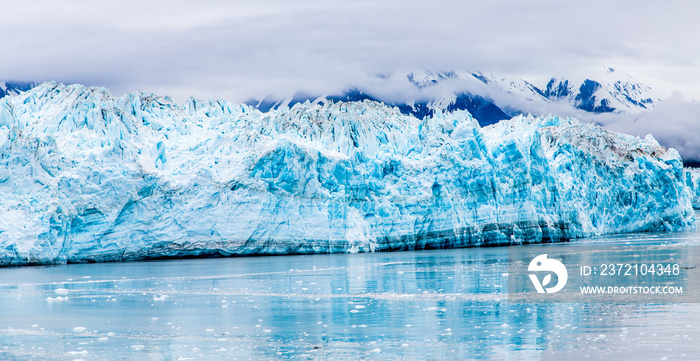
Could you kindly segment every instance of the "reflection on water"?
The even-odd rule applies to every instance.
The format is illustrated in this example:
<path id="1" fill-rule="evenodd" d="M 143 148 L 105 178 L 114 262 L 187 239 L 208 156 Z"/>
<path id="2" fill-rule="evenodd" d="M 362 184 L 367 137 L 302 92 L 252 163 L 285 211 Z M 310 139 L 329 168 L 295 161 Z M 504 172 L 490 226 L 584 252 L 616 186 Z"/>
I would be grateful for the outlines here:
<path id="1" fill-rule="evenodd" d="M 297 256 L 187 260 L 0 269 L 0 360 L 50 359 L 55 360 L 141 360 L 328 359 L 481 359 L 554 360 L 564 359 L 623 360 L 696 359 L 700 334 L 700 304 L 517 304 L 507 302 L 508 248 L 482 248 L 474 249 L 373 254 Z M 574 253 L 579 245 L 636 242 L 655 244 L 683 242 L 698 246 L 698 232 L 634 235 L 582 240 L 568 244 Z"/>

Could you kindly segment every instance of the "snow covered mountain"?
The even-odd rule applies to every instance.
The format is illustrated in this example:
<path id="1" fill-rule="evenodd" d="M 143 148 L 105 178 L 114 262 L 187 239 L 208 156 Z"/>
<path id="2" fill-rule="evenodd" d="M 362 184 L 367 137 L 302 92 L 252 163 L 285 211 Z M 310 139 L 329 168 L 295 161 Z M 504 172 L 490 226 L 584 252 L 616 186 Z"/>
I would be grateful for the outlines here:
<path id="1" fill-rule="evenodd" d="M 694 227 L 690 189 L 678 153 L 661 147 L 651 136 L 643 139 L 604 130 L 593 124 L 553 117 L 517 117 L 483 129 L 467 112 L 435 113 L 431 118 L 419 119 L 377 102 L 299 104 L 263 113 L 249 106 L 217 101 L 190 100 L 181 106 L 171 99 L 138 92 L 115 99 L 104 89 L 46 83 L 29 91 L 0 100 L 0 265 L 13 265 L 125 260 L 210 255 L 285 254 L 398 250 L 551 242 L 597 234 L 644 231 L 675 231 Z"/>
<path id="2" fill-rule="evenodd" d="M 21 92 L 29 90 L 34 87 L 38 85 L 37 83 L 29 82 L 8 82 L 0 81 L 0 98 L 4 97 L 8 95 L 15 95 Z"/>
<path id="3" fill-rule="evenodd" d="M 670 92 L 642 83 L 627 75 L 610 68 L 603 68 L 589 77 L 569 78 L 551 78 L 546 84 L 536 85 L 522 79 L 496 75 L 491 72 L 459 72 L 453 71 L 441 72 L 424 70 L 378 76 L 366 85 L 355 85 L 344 93 L 318 96 L 300 95 L 284 100 L 274 99 L 252 100 L 246 103 L 264 111 L 283 105 L 288 106 L 306 101 L 321 102 L 325 100 L 348 101 L 375 100 L 397 107 L 404 113 L 421 118 L 433 115 L 436 110 L 448 111 L 467 110 L 484 126 L 522 114 L 575 116 L 583 119 L 594 120 L 598 113 L 638 113 L 652 109 L 657 102 L 669 96 Z"/>

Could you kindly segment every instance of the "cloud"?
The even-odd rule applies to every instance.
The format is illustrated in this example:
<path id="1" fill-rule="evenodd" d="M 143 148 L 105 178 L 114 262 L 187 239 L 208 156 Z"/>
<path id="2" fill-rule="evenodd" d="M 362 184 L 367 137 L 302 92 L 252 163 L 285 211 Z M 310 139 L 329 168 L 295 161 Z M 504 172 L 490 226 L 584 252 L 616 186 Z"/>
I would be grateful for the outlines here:
<path id="1" fill-rule="evenodd" d="M 398 68 L 479 69 L 532 77 L 585 72 L 593 66 L 608 65 L 667 80 L 691 90 L 697 88 L 700 81 L 697 61 L 700 57 L 700 49 L 688 43 L 686 34 L 700 34 L 700 23 L 695 20 L 700 4 L 670 0 L 661 5 L 648 1 L 615 1 L 564 2 L 549 0 L 518 2 L 501 0 L 487 1 L 375 1 L 361 0 L 349 2 L 263 0 L 254 3 L 239 1 L 145 1 L 126 0 L 110 3 L 70 0 L 60 2 L 30 0 L 21 2 L 3 2 L 0 78 L 10 80 L 55 80 L 107 86 L 117 94 L 142 90 L 177 96 L 221 97 L 240 102 L 252 96 L 285 95 L 298 91 L 319 92 L 341 88 L 366 80 L 371 74 L 394 71 Z"/>
<path id="2" fill-rule="evenodd" d="M 652 134 L 660 144 L 678 150 L 684 160 L 700 162 L 700 103 L 687 101 L 681 94 L 677 93 L 671 97 L 659 103 L 652 111 L 634 116 L 623 116 L 609 122 L 603 126 L 609 129 L 643 137 L 647 134 Z"/>

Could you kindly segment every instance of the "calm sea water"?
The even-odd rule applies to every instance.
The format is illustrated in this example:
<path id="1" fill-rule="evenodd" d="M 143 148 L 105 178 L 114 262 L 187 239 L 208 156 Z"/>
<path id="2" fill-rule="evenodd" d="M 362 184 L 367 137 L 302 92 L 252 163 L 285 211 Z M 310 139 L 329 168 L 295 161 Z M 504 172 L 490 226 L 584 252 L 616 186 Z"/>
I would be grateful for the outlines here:
<path id="1" fill-rule="evenodd" d="M 133 360 L 384 359 L 411 360 L 438 359 L 509 360 L 700 360 L 700 304 L 630 304 L 582 303 L 517 304 L 507 301 L 507 274 L 508 247 L 395 253 L 203 259 L 0 269 L 0 360 Z M 700 232 L 639 234 L 579 240 L 566 245 L 572 249 L 587 244 L 677 244 L 700 245 Z"/>

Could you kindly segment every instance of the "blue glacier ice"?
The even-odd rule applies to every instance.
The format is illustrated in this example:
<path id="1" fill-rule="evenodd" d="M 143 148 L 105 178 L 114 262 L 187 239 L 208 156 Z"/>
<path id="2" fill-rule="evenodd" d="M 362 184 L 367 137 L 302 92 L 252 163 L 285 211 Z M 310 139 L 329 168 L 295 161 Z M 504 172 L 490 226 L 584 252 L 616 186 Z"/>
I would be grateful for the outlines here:
<path id="1" fill-rule="evenodd" d="M 696 209 L 700 209 L 700 168 L 686 168 L 687 172 L 687 183 L 690 188 L 692 200 L 692 206 Z"/>
<path id="2" fill-rule="evenodd" d="M 138 92 L 115 99 L 106 89 L 46 83 L 27 92 L 0 99 L 0 265 L 44 264 L 219 255 L 286 254 L 383 251 L 552 242 L 593 235 L 645 231 L 676 231 L 695 227 L 688 177 L 677 151 L 661 147 L 650 135 L 644 139 L 605 130 L 594 124 L 551 116 L 543 118 L 517 117 L 482 129 L 468 112 L 440 113 L 421 120 L 376 102 L 336 103 L 305 103 L 264 113 L 245 105 L 191 99 L 181 105 L 171 99 Z"/>

